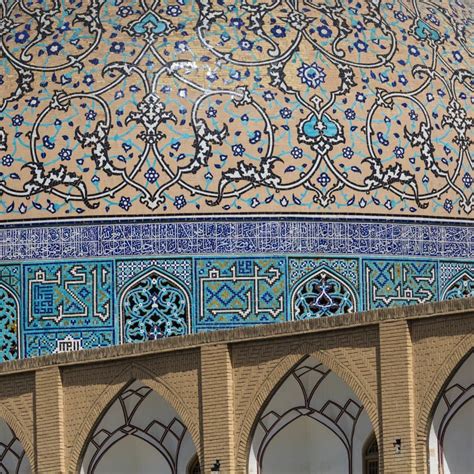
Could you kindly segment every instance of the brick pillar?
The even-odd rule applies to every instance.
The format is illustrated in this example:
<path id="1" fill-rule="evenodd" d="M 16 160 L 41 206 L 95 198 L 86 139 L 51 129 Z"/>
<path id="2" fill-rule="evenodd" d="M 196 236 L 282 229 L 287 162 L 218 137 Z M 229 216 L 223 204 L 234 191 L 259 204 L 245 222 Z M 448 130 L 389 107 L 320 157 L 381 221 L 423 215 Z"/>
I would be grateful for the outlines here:
<path id="1" fill-rule="evenodd" d="M 64 425 L 63 408 L 63 396 L 61 374 L 58 367 L 49 367 L 37 370 L 35 374 L 35 442 L 36 448 L 37 470 L 39 474 L 54 473 L 65 473 Z"/>
<path id="2" fill-rule="evenodd" d="M 204 469 L 201 471 L 207 474 L 217 459 L 221 464 L 220 473 L 225 474 L 235 473 L 234 432 L 233 381 L 231 360 L 228 346 L 224 344 L 219 345 L 206 345 L 201 347 L 201 371 L 200 375 L 201 391 L 201 417 L 202 439 L 204 454 Z"/>
<path id="3" fill-rule="evenodd" d="M 381 404 L 383 472 L 390 474 L 398 473 L 402 474 L 415 473 L 416 455 L 415 440 L 414 399 L 412 351 L 411 339 L 407 320 L 387 321 L 380 323 L 380 394 Z M 398 449 L 397 440 L 401 441 Z"/>

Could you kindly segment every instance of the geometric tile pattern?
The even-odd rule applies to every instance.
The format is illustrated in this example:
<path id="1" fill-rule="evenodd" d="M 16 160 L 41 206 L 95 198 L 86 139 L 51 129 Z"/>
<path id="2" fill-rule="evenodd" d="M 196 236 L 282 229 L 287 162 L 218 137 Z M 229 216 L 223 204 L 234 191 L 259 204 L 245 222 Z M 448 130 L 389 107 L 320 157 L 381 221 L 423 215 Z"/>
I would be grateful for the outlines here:
<path id="1" fill-rule="evenodd" d="M 114 312 L 114 267 L 112 262 L 80 262 L 42 263 L 23 265 L 23 307 L 22 330 L 24 341 L 24 355 L 39 355 L 62 350 L 69 343 L 82 347 L 98 347 L 116 341 Z M 69 340 L 63 340 L 69 335 Z"/>
<path id="2" fill-rule="evenodd" d="M 437 262 L 418 260 L 402 261 L 383 259 L 372 259 L 364 262 L 363 275 L 366 285 L 366 306 L 372 308 L 383 308 L 398 305 L 409 305 L 423 303 L 438 300 L 437 275 Z"/>
<path id="3" fill-rule="evenodd" d="M 286 321 L 285 258 L 243 258 L 215 258 L 197 259 L 195 267 L 197 288 L 196 295 L 196 318 L 195 326 L 197 330 L 216 327 L 234 326 L 261 323 Z"/>
<path id="4" fill-rule="evenodd" d="M 454 262 L 441 262 L 440 265 L 439 277 L 440 291 L 440 298 L 444 300 L 462 297 L 474 297 L 474 264 L 463 262 Z"/>
<path id="5" fill-rule="evenodd" d="M 0 334 L 2 338 L 0 360 L 30 357 L 59 352 L 107 346 L 124 342 L 137 342 L 182 334 L 249 325 L 310 318 L 329 317 L 361 310 L 411 304 L 473 295 L 474 281 L 474 261 L 459 260 L 378 258 L 362 256 L 286 255 L 237 256 L 233 257 L 196 255 L 156 258 L 115 258 L 88 260 L 0 264 Z"/>
<path id="6" fill-rule="evenodd" d="M 183 259 L 176 258 L 167 260 L 151 259 L 139 260 L 133 259 L 117 261 L 117 289 L 119 290 L 131 280 L 144 271 L 152 267 L 167 273 L 182 282 L 187 287 L 191 287 L 192 281 L 192 263 L 190 259 L 183 258 Z"/>

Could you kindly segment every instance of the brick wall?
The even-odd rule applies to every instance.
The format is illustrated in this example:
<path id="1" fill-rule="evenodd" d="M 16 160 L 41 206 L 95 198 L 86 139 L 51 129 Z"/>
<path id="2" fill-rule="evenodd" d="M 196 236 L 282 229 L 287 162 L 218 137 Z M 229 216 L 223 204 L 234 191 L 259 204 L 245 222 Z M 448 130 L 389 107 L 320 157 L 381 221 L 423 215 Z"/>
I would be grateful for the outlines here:
<path id="1" fill-rule="evenodd" d="M 361 400 L 372 422 L 378 440 L 385 472 L 427 472 L 426 444 L 431 414 L 439 392 L 450 375 L 474 345 L 474 306 L 471 300 L 367 313 L 324 321 L 309 321 L 207 334 L 93 351 L 65 354 L 3 364 L 0 368 L 0 415 L 16 432 L 37 472 L 75 472 L 80 466 L 82 451 L 92 430 L 103 412 L 121 390 L 137 378 L 155 390 L 174 407 L 191 433 L 206 473 L 216 458 L 222 461 L 222 472 L 246 473 L 249 445 L 256 418 L 287 372 L 307 354 L 313 355 L 345 381 Z M 396 438 L 402 439 L 401 454 L 396 454 L 393 443 Z"/>

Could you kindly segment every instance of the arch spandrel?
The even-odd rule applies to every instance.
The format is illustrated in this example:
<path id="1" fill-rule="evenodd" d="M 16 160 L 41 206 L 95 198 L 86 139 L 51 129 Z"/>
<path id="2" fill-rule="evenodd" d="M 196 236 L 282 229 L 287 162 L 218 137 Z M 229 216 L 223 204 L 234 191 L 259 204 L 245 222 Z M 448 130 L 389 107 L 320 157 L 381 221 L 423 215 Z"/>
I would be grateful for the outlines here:
<path id="1" fill-rule="evenodd" d="M 251 439 L 259 414 L 265 407 L 267 402 L 284 381 L 290 371 L 306 358 L 310 356 L 321 362 L 338 376 L 356 395 L 361 401 L 367 413 L 377 438 L 379 440 L 379 422 L 377 408 L 376 395 L 372 391 L 369 384 L 358 371 L 355 367 L 347 366 L 328 350 L 314 350 L 313 344 L 303 344 L 297 350 L 282 358 L 278 362 L 259 385 L 259 390 L 253 396 L 237 429 L 236 438 L 236 446 L 237 466 L 247 465 Z"/>
<path id="2" fill-rule="evenodd" d="M 94 430 L 104 414 L 122 392 L 131 384 L 135 381 L 139 381 L 154 391 L 179 415 L 190 434 L 197 452 L 200 453 L 199 421 L 195 418 L 182 400 L 178 392 L 146 368 L 139 364 L 133 363 L 119 374 L 115 377 L 116 383 L 111 382 L 108 386 L 92 404 L 90 410 L 84 418 L 81 428 L 74 440 L 70 453 L 68 464 L 70 472 L 79 472 L 85 448 L 93 430 Z"/>
<path id="3" fill-rule="evenodd" d="M 472 379 L 472 375 L 474 368 L 474 351 L 471 349 L 452 371 L 438 394 L 430 412 L 430 432 L 427 440 L 429 473 L 434 474 L 442 473 L 469 472 L 474 469 L 471 452 L 472 442 L 474 438 L 474 383 Z"/>
<path id="4" fill-rule="evenodd" d="M 19 357 L 20 351 L 21 338 L 19 332 L 19 326 L 18 322 L 21 308 L 19 299 L 16 293 L 10 287 L 6 285 L 0 280 L 0 322 L 1 320 L 0 333 L 2 336 L 2 350 L 0 354 L 0 360 L 13 360 Z"/>
<path id="5" fill-rule="evenodd" d="M 429 466 L 430 450 L 430 428 L 432 424 L 434 414 L 443 395 L 445 388 L 449 386 L 450 382 L 467 359 L 473 357 L 473 340 L 472 336 L 467 336 L 462 341 L 446 358 L 444 362 L 437 372 L 421 404 L 417 417 L 417 431 L 416 435 L 417 451 L 417 463 L 419 467 L 427 470 Z"/>
<path id="6" fill-rule="evenodd" d="M 15 474 L 31 474 L 34 470 L 34 464 L 35 460 L 33 446 L 25 436 L 23 430 L 17 420 L 0 406 L 0 467 L 3 472 Z"/>
<path id="7" fill-rule="evenodd" d="M 296 422 L 300 423 L 310 417 L 313 428 L 324 429 L 316 436 L 323 436 L 326 429 L 333 433 L 341 443 L 342 453 L 346 452 L 348 465 L 345 467 L 352 472 L 362 472 L 362 449 L 367 437 L 373 431 L 367 414 L 357 396 L 343 380 L 316 359 L 314 355 L 303 357 L 285 374 L 262 404 L 253 426 L 247 452 L 249 468 L 252 473 L 261 471 L 262 466 L 265 467 L 265 456 L 275 439 L 284 435 L 284 430 Z M 363 413 L 365 432 L 360 437 L 356 426 Z M 272 450 L 272 456 L 278 456 L 278 451 Z M 296 395 L 301 389 L 302 397 Z M 297 445 L 290 449 L 296 449 Z"/>
<path id="8" fill-rule="evenodd" d="M 136 380 L 123 387 L 100 417 L 84 449 L 81 459 L 81 472 L 88 473 L 101 472 L 113 465 L 116 472 L 123 472 L 125 462 L 136 464 L 136 468 L 147 469 L 156 468 L 160 471 L 176 474 L 182 472 L 197 452 L 187 428 L 177 413 L 169 403 L 149 386 L 140 381 Z M 119 459 L 125 454 L 123 461 Z M 140 456 L 146 452 L 146 456 Z"/>
<path id="9" fill-rule="evenodd" d="M 443 386 L 449 382 L 451 376 L 455 373 L 456 369 L 462 362 L 466 358 L 470 355 L 474 344 L 474 337 L 470 334 L 465 334 L 451 349 L 447 354 L 443 361 L 438 367 L 433 377 L 431 377 L 429 385 L 427 386 L 423 395 L 423 399 L 419 403 L 419 407 L 417 415 L 417 439 L 425 439 L 429 429 L 428 427 L 431 419 L 431 415 L 436 401 L 440 395 Z M 426 361 L 420 361 L 419 365 L 426 363 Z"/>
<path id="10" fill-rule="evenodd" d="M 318 269 L 299 281 L 294 290 L 293 288 L 290 302 L 291 306 L 292 319 L 299 320 L 310 318 L 329 317 L 341 314 L 357 312 L 359 308 L 360 304 L 357 290 L 343 277 L 322 264 Z"/>

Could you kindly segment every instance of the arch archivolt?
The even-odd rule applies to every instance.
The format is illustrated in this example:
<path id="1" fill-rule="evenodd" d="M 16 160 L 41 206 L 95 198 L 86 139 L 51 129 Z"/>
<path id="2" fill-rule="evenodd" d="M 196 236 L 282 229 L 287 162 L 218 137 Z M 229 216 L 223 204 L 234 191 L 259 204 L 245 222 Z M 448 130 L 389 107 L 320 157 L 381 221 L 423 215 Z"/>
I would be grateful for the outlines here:
<path id="1" fill-rule="evenodd" d="M 368 383 L 352 363 L 340 354 L 334 354 L 331 350 L 315 349 L 313 343 L 305 343 L 290 354 L 275 360 L 273 367 L 262 383 L 258 384 L 259 388 L 248 407 L 239 424 L 240 428 L 236 438 L 236 466 L 247 465 L 253 433 L 259 416 L 272 396 L 284 382 L 289 372 L 309 355 L 323 364 L 348 385 L 362 403 L 372 424 L 378 443 L 379 441 L 379 424 L 376 397 Z M 250 383 L 246 386 L 255 386 Z"/>
<path id="2" fill-rule="evenodd" d="M 422 441 L 426 446 L 426 441 L 428 436 L 432 415 L 443 387 L 447 384 L 457 369 L 467 357 L 471 354 L 474 349 L 474 335 L 468 334 L 458 343 L 448 355 L 438 369 L 426 391 L 419 409 L 417 419 L 417 439 Z"/>
<path id="3" fill-rule="evenodd" d="M 91 404 L 91 408 L 85 416 L 80 430 L 74 441 L 68 463 L 69 468 L 67 472 L 79 472 L 81 465 L 83 455 L 90 437 L 94 429 L 104 414 L 116 399 L 120 393 L 128 387 L 133 381 L 138 380 L 150 388 L 163 398 L 179 415 L 190 434 L 198 453 L 200 453 L 199 421 L 186 406 L 176 390 L 141 364 L 136 363 L 132 363 L 119 373 L 102 392 Z"/>
<path id="4" fill-rule="evenodd" d="M 468 334 L 456 345 L 441 364 L 426 391 L 417 414 L 416 429 L 416 442 L 418 450 L 418 468 L 425 469 L 428 462 L 429 436 L 430 428 L 433 417 L 444 388 L 462 365 L 474 351 L 474 335 Z"/>
<path id="5" fill-rule="evenodd" d="M 30 463 L 32 470 L 35 471 L 36 462 L 35 455 L 33 435 L 33 431 L 30 431 L 24 428 L 22 423 L 18 419 L 13 410 L 0 402 L 0 419 L 6 422 L 21 443 Z"/>

